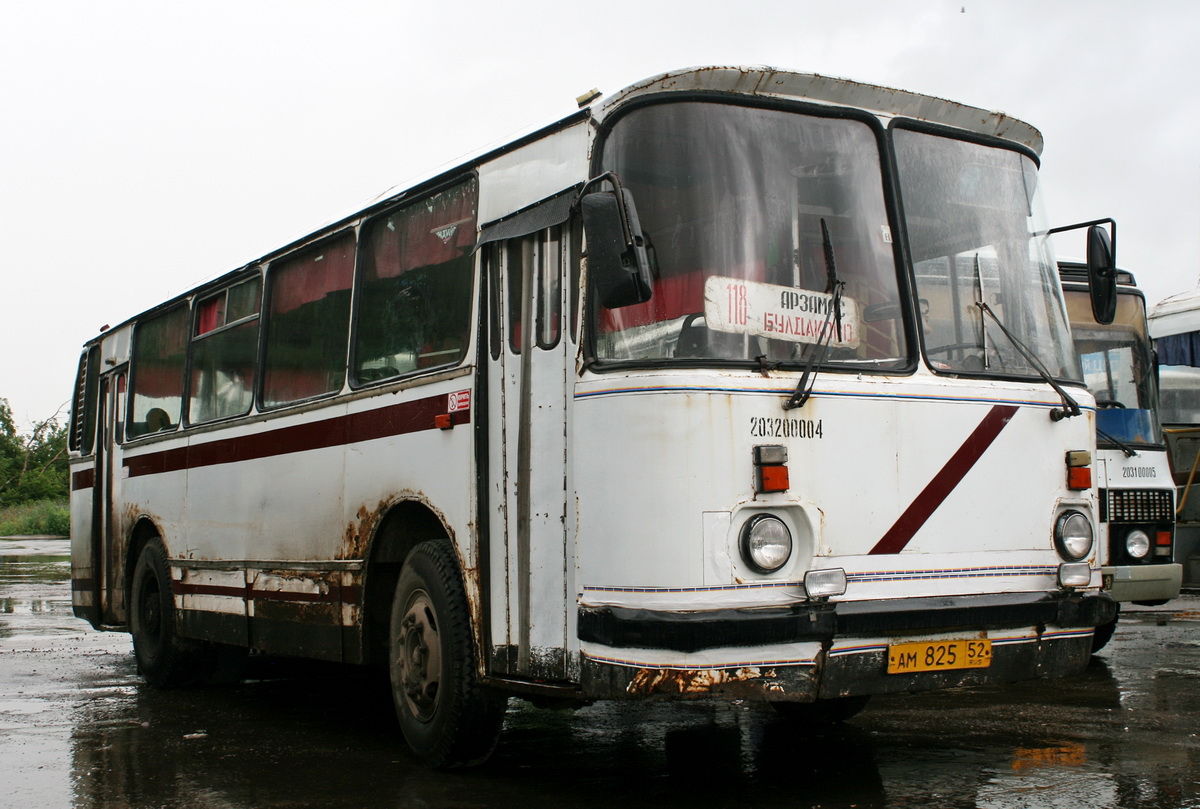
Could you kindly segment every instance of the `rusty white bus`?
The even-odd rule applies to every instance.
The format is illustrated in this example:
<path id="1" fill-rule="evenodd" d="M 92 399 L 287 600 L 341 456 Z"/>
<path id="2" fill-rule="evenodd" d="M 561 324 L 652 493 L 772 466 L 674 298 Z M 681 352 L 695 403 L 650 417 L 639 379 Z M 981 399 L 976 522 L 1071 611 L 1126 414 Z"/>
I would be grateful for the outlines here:
<path id="1" fill-rule="evenodd" d="M 167 687 L 223 675 L 246 648 L 389 668 L 400 728 L 415 754 L 434 767 L 484 760 L 497 742 L 508 696 L 562 706 L 600 699 L 755 698 L 795 717 L 847 717 L 870 695 L 1071 675 L 1087 664 L 1094 629 L 1113 620 L 1116 602 L 1102 592 L 1091 471 L 1095 412 L 1074 351 L 1038 188 L 1039 131 L 1009 116 L 909 92 L 765 68 L 703 68 L 666 73 L 607 96 L 584 98 L 571 116 L 423 182 L 109 329 L 86 345 L 79 366 L 71 436 L 74 611 L 97 627 L 130 631 L 142 675 Z M 1092 225 L 1094 277 L 1111 267 L 1106 230 Z"/>
<path id="2" fill-rule="evenodd" d="M 1103 585 L 1117 601 L 1156 606 L 1179 595 L 1183 568 L 1174 558 L 1175 493 L 1170 462 L 1158 413 L 1158 377 L 1154 351 L 1149 335 L 1145 299 L 1132 274 L 1121 269 L 1116 276 L 1117 305 L 1111 323 L 1097 323 L 1091 306 L 1086 265 L 1078 262 L 1058 262 L 1074 343 L 1081 362 L 1085 383 L 1096 400 L 1097 452 L 1092 462 L 1099 503 L 1097 540 L 1101 554 Z M 1093 651 L 1098 651 L 1110 640 L 1118 622 L 1099 627 L 1093 637 Z"/>

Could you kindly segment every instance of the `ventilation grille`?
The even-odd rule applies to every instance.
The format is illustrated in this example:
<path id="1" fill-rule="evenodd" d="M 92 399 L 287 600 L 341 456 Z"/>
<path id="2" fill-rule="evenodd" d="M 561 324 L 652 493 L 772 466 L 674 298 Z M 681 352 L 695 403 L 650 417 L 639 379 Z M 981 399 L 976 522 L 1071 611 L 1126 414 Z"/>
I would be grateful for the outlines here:
<path id="1" fill-rule="evenodd" d="M 1116 490 L 1108 489 L 1107 494 L 1107 518 L 1110 523 L 1137 523 L 1166 522 L 1174 519 L 1173 495 L 1172 490 L 1156 490 L 1144 489 Z"/>

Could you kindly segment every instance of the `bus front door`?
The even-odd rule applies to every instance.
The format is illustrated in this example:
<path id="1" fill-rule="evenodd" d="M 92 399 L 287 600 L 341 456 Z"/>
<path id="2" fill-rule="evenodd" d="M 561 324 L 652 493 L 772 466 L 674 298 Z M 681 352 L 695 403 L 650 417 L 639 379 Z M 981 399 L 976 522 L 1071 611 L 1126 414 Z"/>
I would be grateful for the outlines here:
<path id="1" fill-rule="evenodd" d="M 567 631 L 573 566 L 568 515 L 566 429 L 568 369 L 573 360 L 569 329 L 565 329 L 563 269 L 570 253 L 562 228 L 557 227 L 498 244 L 489 255 L 491 334 L 487 383 L 489 564 L 488 576 L 492 672 L 502 675 L 546 681 L 565 680 L 568 675 Z"/>
<path id="2" fill-rule="evenodd" d="M 91 554 L 95 587 L 93 597 L 100 622 L 114 625 L 124 623 L 124 580 L 122 560 L 125 544 L 121 535 L 120 517 L 113 505 L 120 494 L 120 448 L 123 426 L 123 407 L 126 384 L 126 372 L 121 370 L 105 375 L 100 379 L 99 406 L 97 410 L 97 448 L 93 492 L 92 544 Z"/>

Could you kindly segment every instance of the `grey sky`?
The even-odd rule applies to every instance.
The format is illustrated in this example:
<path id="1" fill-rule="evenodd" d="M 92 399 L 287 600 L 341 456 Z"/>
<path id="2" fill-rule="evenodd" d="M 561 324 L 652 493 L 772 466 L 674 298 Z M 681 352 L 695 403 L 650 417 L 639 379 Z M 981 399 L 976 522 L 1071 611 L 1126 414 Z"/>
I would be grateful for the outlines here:
<path id="1" fill-rule="evenodd" d="M 767 64 L 899 87 L 1010 113 L 1040 128 L 1046 139 L 1042 171 L 1054 224 L 1111 216 L 1117 219 L 1119 262 L 1136 273 L 1150 303 L 1196 286 L 1200 271 L 1200 112 L 1194 87 L 1200 70 L 1200 3 L 1055 0 L 838 0 L 557 3 L 442 3 L 284 0 L 188 3 L 0 0 L 0 274 L 0 390 L 22 425 L 49 416 L 68 400 L 79 346 L 97 332 L 213 276 L 226 272 L 364 204 L 376 195 L 523 129 L 571 113 L 576 96 L 595 86 L 607 93 L 659 72 L 698 64 Z M 1080 255 L 1082 243 L 1058 242 L 1060 255 Z"/>

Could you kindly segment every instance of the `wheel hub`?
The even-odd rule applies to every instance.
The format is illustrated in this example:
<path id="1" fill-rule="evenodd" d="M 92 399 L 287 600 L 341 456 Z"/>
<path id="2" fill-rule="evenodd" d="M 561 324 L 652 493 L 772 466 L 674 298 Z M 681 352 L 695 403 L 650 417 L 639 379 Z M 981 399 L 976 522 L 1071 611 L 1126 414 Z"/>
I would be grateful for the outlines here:
<path id="1" fill-rule="evenodd" d="M 415 593 L 400 623 L 397 662 L 400 676 L 397 680 L 411 713 L 421 721 L 429 721 L 435 712 L 441 677 L 440 645 L 436 617 L 426 593 Z"/>

